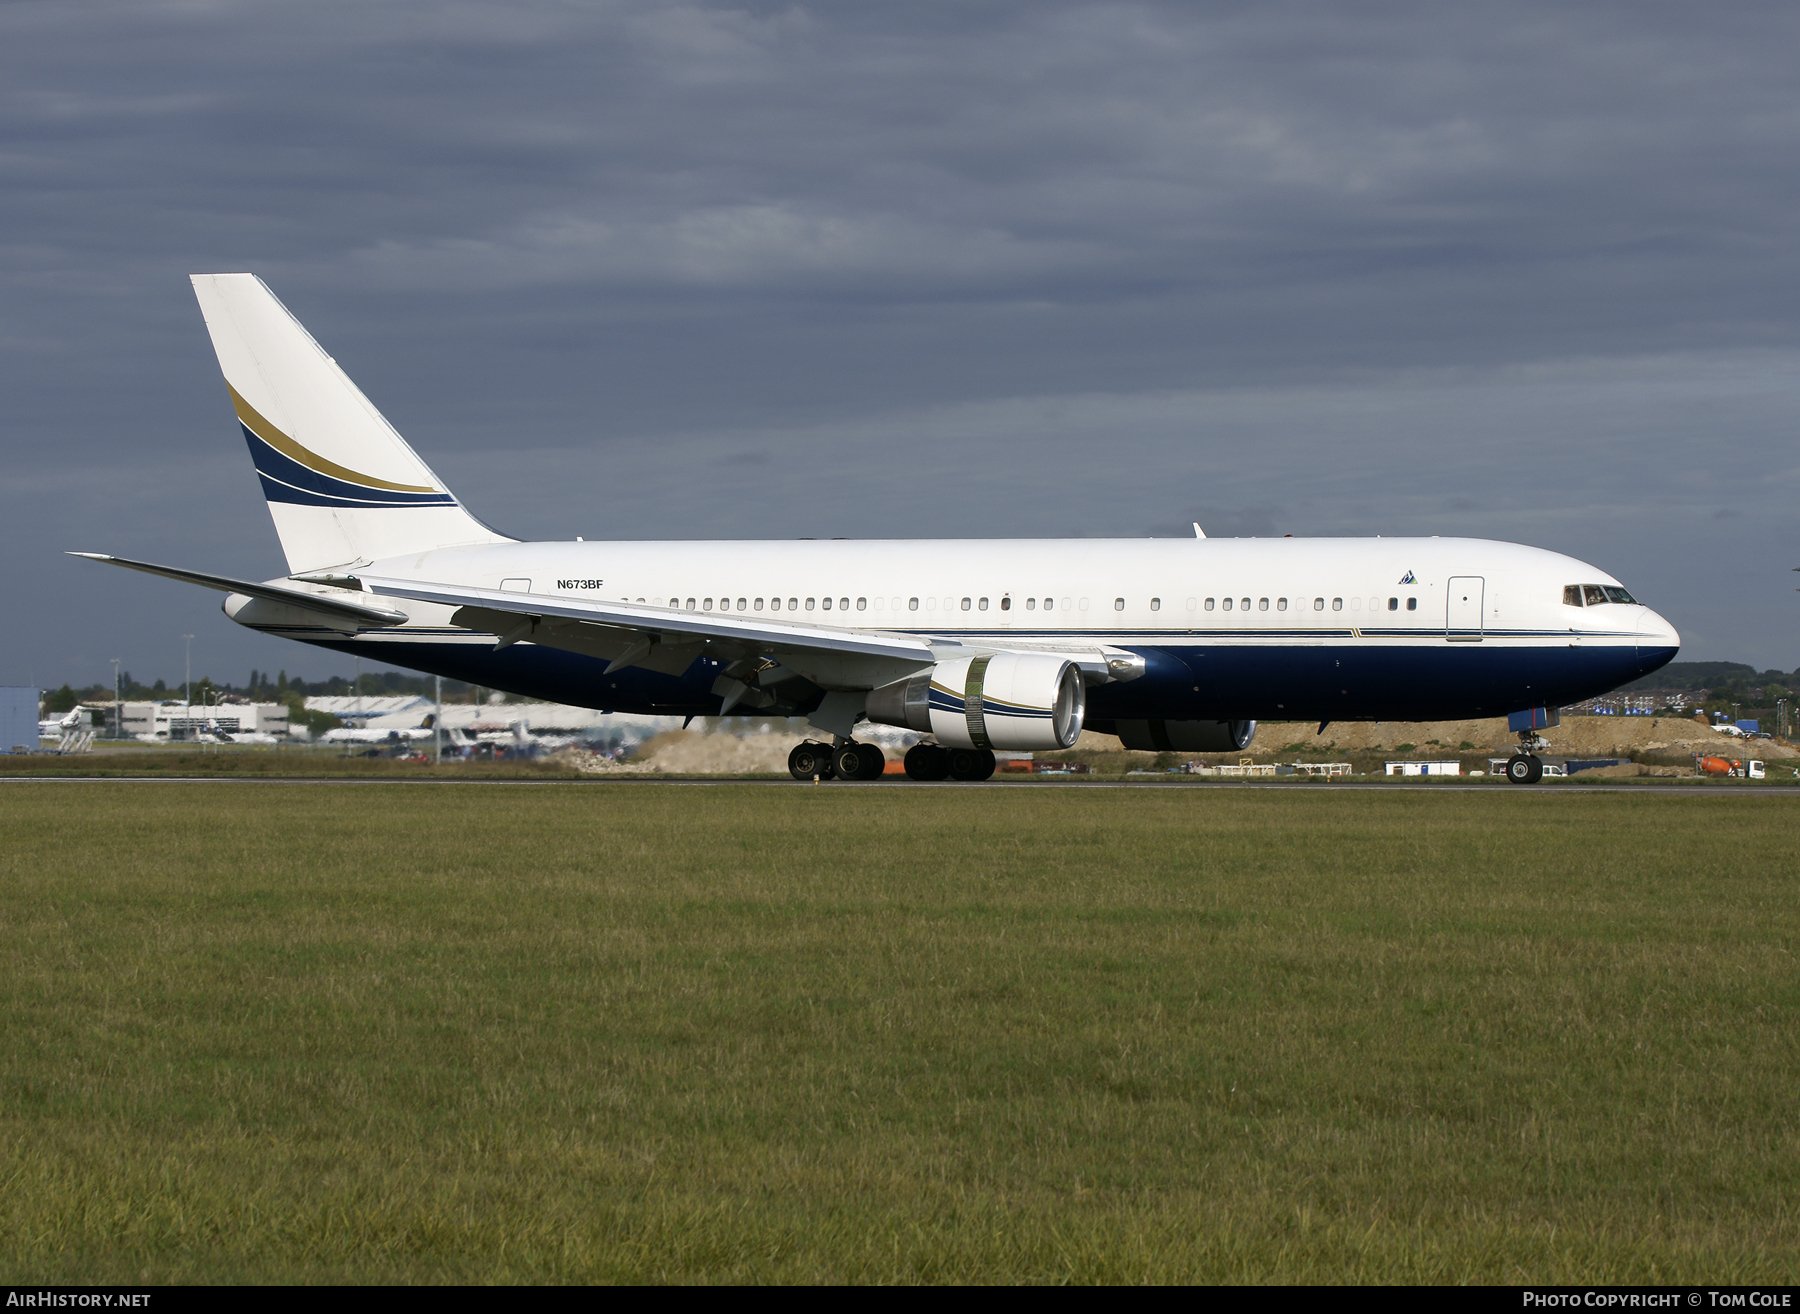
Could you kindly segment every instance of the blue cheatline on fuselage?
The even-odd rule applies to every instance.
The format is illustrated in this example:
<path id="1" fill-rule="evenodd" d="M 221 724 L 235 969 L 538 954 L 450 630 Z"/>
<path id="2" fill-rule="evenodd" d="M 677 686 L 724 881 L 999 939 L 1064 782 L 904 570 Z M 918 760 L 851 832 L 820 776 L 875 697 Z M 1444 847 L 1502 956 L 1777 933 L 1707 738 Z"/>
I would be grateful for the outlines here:
<path id="1" fill-rule="evenodd" d="M 1145 675 L 1131 682 L 1094 686 L 1087 691 L 1087 723 L 1098 728 L 1116 718 L 1220 720 L 1440 720 L 1503 716 L 1524 706 L 1561 707 L 1602 694 L 1662 667 L 1678 653 L 1676 647 L 1478 647 L 1472 644 L 1407 647 L 1344 645 L 1265 647 L 1196 643 L 1148 645 L 1134 642 L 1114 645 L 1145 656 Z M 703 656 L 678 677 L 629 666 L 606 676 L 605 660 L 525 642 L 496 651 L 485 644 L 380 639 L 377 631 L 357 640 L 304 636 L 285 628 L 282 634 L 341 652 L 547 701 L 635 714 L 716 715 L 721 701 L 711 688 L 727 663 Z M 796 716 L 813 710 L 819 697 L 794 709 Z"/>

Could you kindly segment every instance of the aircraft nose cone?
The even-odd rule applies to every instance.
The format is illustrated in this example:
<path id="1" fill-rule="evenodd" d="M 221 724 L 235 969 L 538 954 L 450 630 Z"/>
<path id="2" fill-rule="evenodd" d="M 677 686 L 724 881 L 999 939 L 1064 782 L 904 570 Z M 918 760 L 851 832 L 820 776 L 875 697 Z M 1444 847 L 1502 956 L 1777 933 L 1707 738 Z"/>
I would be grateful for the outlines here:
<path id="1" fill-rule="evenodd" d="M 1659 614 L 1645 607 L 1637 648 L 1640 676 L 1655 671 L 1674 659 L 1680 649 L 1680 637 L 1674 626 Z"/>

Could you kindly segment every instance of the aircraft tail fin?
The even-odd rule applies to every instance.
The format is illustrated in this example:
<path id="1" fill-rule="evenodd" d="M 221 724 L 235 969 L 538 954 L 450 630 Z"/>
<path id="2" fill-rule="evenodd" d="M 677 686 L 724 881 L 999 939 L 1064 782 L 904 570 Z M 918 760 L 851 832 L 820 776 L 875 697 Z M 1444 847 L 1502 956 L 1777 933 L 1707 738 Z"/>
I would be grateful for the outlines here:
<path id="1" fill-rule="evenodd" d="M 192 282 L 292 574 L 355 566 L 386 557 L 449 546 L 510 541 L 472 516 L 264 284 L 251 273 L 194 275 Z"/>

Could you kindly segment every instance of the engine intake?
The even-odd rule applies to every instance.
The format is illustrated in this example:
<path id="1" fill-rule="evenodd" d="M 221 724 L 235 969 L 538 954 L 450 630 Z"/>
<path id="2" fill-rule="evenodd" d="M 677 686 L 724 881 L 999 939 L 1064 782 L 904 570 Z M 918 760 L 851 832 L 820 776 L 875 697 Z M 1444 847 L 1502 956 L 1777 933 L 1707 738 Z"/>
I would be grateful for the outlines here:
<path id="1" fill-rule="evenodd" d="M 945 747 L 1025 751 L 1062 749 L 1074 746 L 1085 718 L 1085 686 L 1078 666 L 1064 657 L 1037 653 L 1001 653 L 940 662 L 907 678 L 871 691 L 866 701 L 869 720 L 931 734 Z"/>
<path id="2" fill-rule="evenodd" d="M 1228 752 L 1245 749 L 1253 738 L 1257 723 L 1253 721 L 1121 720 L 1116 721 L 1116 732 L 1127 750 L 1144 751 Z"/>

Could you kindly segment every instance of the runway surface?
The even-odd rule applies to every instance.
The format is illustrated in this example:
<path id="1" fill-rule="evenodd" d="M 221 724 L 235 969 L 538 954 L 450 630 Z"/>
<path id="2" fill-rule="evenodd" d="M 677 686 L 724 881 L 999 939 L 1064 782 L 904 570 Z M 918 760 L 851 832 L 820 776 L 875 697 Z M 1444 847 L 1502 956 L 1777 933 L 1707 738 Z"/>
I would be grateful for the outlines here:
<path id="1" fill-rule="evenodd" d="M 20 776 L 0 778 L 0 783 L 85 784 L 215 784 L 285 786 L 426 787 L 575 787 L 601 785 L 704 788 L 750 785 L 778 789 L 829 788 L 834 790 L 888 788 L 1139 790 L 1245 790 L 1323 792 L 1490 792 L 1507 796 L 1552 796 L 1571 793 L 1680 795 L 1719 798 L 1748 796 L 1781 799 L 1800 799 L 1800 782 L 1757 785 L 1707 781 L 1662 784 L 1546 783 L 1535 786 L 1509 786 L 1502 783 L 1307 783 L 1193 780 L 1161 782 L 992 780 L 985 782 L 925 782 L 902 780 L 808 782 L 787 780 L 703 778 L 670 779 L 647 776 L 617 776 L 582 779 L 531 780 L 483 779 L 419 779 L 102 776 L 98 777 Z"/>

